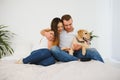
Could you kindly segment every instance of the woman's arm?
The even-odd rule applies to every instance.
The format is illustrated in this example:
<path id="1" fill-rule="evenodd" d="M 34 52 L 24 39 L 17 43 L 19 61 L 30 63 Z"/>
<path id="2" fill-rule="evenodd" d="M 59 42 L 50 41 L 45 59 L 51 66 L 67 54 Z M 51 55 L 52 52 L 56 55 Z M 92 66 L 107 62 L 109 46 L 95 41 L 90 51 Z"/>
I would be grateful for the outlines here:
<path id="1" fill-rule="evenodd" d="M 40 34 L 44 36 L 46 36 L 49 31 L 52 31 L 49 29 L 44 29 L 40 31 Z"/>
<path id="2" fill-rule="evenodd" d="M 54 39 L 54 32 L 50 30 L 52 29 L 44 29 L 42 30 L 41 30 L 40 34 L 46 37 L 49 41 L 53 41 Z"/>

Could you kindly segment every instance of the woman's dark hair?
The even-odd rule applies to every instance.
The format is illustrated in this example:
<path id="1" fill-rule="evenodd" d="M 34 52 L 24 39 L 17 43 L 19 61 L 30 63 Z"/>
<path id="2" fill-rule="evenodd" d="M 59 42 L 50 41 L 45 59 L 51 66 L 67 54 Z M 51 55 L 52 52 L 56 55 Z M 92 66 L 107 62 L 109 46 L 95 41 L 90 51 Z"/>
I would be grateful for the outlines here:
<path id="1" fill-rule="evenodd" d="M 54 31 L 55 42 L 57 39 L 59 42 L 59 38 L 58 27 L 58 23 L 62 22 L 62 20 L 60 18 L 56 17 L 52 20 L 51 25 L 51 30 Z"/>

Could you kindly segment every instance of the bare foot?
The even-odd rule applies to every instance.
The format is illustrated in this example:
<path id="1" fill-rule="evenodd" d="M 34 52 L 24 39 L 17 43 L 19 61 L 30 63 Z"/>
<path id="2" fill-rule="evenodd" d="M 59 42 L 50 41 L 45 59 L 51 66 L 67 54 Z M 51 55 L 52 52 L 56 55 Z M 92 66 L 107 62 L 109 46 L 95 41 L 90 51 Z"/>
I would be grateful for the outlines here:
<path id="1" fill-rule="evenodd" d="M 20 59 L 14 63 L 19 64 L 23 64 L 23 61 L 22 60 L 24 59 Z"/>

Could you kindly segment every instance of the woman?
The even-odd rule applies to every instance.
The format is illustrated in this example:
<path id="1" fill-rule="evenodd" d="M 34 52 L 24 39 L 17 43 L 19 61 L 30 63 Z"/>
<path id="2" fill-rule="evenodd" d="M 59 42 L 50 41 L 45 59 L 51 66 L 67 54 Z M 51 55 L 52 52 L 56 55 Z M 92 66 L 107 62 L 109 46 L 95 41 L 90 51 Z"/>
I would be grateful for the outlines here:
<path id="1" fill-rule="evenodd" d="M 48 46 L 49 50 L 52 46 L 59 46 L 59 38 L 61 31 L 62 33 L 63 28 L 63 24 L 61 19 L 57 17 L 53 19 L 51 23 L 51 29 L 45 29 L 41 31 L 41 34 L 46 37 L 48 36 L 46 35 L 51 35 L 49 38 L 47 38 L 48 42 Z M 51 37 L 53 34 L 55 36 Z"/>
<path id="2" fill-rule="evenodd" d="M 56 45 L 57 47 L 59 43 L 59 35 L 63 28 L 63 24 L 60 18 L 57 17 L 53 19 L 51 23 L 51 29 L 45 29 L 41 31 L 41 33 L 43 36 L 47 33 L 45 32 L 49 32 L 51 36 L 55 37 L 53 38 L 48 40 L 47 38 L 47 44 L 46 48 L 43 48 L 38 50 L 32 51 L 30 55 L 25 58 L 21 59 L 18 61 L 17 62 L 17 63 L 21 63 L 28 64 L 29 63 L 30 64 L 34 64 L 46 66 L 50 65 L 55 63 L 55 60 L 51 53 L 51 51 L 49 50 L 51 47 Z M 42 46 L 42 42 L 45 40 L 41 40 L 41 44 Z"/>

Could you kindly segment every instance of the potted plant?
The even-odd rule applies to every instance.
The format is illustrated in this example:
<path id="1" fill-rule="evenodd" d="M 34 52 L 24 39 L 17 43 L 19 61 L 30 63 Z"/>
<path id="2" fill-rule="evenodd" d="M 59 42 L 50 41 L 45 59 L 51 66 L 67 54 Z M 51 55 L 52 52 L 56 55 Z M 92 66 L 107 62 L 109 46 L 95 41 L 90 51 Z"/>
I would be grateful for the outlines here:
<path id="1" fill-rule="evenodd" d="M 90 41 L 94 40 L 92 39 L 99 36 L 94 35 L 92 30 L 90 33 Z"/>
<path id="2" fill-rule="evenodd" d="M 12 54 L 14 51 L 11 46 L 10 43 L 11 45 L 11 41 L 10 41 L 14 34 L 15 33 L 13 33 L 5 28 L 9 27 L 8 26 L 0 25 L 0 58 L 4 57 L 3 56 Z"/>

